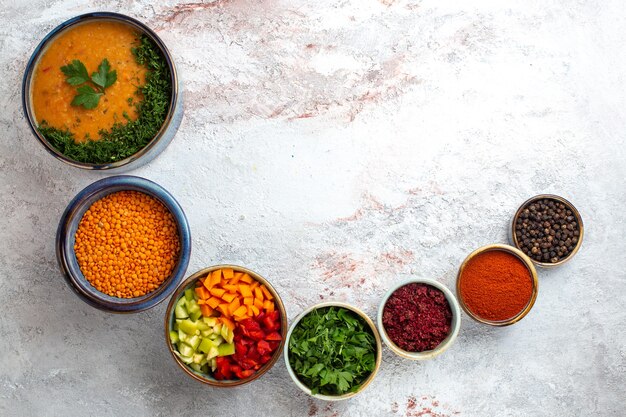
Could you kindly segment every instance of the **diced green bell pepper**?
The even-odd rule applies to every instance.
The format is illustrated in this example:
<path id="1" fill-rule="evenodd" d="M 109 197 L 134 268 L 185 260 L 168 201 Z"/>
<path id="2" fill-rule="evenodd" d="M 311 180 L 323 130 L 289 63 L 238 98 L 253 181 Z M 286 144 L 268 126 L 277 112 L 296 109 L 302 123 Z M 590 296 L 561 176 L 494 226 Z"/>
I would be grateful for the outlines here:
<path id="1" fill-rule="evenodd" d="M 218 346 L 218 356 L 224 356 L 231 355 L 235 353 L 235 347 L 234 343 L 223 343 Z"/>
<path id="2" fill-rule="evenodd" d="M 197 324 L 189 319 L 184 319 L 186 320 L 182 320 L 179 324 L 179 329 L 186 333 L 190 335 L 194 335 L 198 329 Z"/>
<path id="3" fill-rule="evenodd" d="M 216 343 L 208 338 L 203 338 L 199 346 L 198 347 L 198 351 L 201 352 L 205 353 L 209 353 L 210 349 L 218 346 Z"/>
<path id="4" fill-rule="evenodd" d="M 193 321 L 197 321 L 202 315 L 201 310 L 199 310 L 195 311 L 189 312 L 190 317 Z"/>
<path id="5" fill-rule="evenodd" d="M 195 349 L 191 346 L 186 343 L 180 343 L 178 346 L 178 352 L 179 350 L 181 356 L 190 357 L 195 353 L 194 351 Z"/>
<path id="6" fill-rule="evenodd" d="M 196 351 L 201 341 L 201 338 L 197 335 L 195 335 L 187 339 L 186 343 L 190 345 L 193 348 L 194 352 Z"/>
<path id="7" fill-rule="evenodd" d="M 184 319 L 189 317 L 187 310 L 184 305 L 177 305 L 175 308 L 175 317 L 178 319 Z"/>

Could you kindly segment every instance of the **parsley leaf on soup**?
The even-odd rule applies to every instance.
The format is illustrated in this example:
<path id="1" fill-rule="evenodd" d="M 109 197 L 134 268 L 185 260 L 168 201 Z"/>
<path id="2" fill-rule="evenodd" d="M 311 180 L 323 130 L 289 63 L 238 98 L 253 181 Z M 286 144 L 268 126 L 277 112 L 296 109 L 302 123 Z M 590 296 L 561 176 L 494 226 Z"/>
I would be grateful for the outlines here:
<path id="1" fill-rule="evenodd" d="M 103 89 L 104 89 L 110 86 L 115 82 L 117 78 L 117 74 L 115 70 L 110 71 L 110 66 L 108 60 L 105 58 L 98 67 L 98 71 L 93 73 L 91 77 L 92 82 Z"/>
<path id="2" fill-rule="evenodd" d="M 88 85 L 84 85 L 77 88 L 77 94 L 71 103 L 74 106 L 78 106 L 82 105 L 85 109 L 92 109 L 96 107 L 103 93 L 98 92 Z"/>
<path id="3" fill-rule="evenodd" d="M 81 61 L 77 60 L 73 60 L 71 63 L 65 66 L 61 67 L 61 71 L 66 75 L 66 81 L 71 85 L 79 85 L 89 81 L 89 76 L 87 70 L 85 66 Z"/>

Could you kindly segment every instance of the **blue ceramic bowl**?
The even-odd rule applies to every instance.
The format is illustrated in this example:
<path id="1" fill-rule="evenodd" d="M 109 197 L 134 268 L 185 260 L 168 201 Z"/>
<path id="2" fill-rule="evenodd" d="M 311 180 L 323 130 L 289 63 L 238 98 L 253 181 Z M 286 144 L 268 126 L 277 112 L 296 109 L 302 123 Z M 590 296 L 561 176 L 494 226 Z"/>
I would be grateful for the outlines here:
<path id="1" fill-rule="evenodd" d="M 56 237 L 56 252 L 59 265 L 71 289 L 84 301 L 92 306 L 105 311 L 116 313 L 130 313 L 142 311 L 153 307 L 169 296 L 178 286 L 185 274 L 189 261 L 191 250 L 191 243 L 189 226 L 185 215 L 181 207 L 171 194 L 157 184 L 144 178 L 132 176 L 115 176 L 100 180 L 90 185 L 75 196 L 66 209 L 61 218 Z M 112 193 L 125 190 L 142 192 L 159 200 L 172 214 L 177 225 L 180 243 L 180 252 L 179 259 L 171 275 L 155 291 L 140 297 L 126 299 L 110 296 L 95 289 L 86 279 L 80 269 L 74 252 L 75 236 L 80 221 L 85 213 L 94 202 Z"/>
<path id="2" fill-rule="evenodd" d="M 102 170 L 112 173 L 120 173 L 140 167 L 153 159 L 166 148 L 173 138 L 182 120 L 183 114 L 183 97 L 178 74 L 171 55 L 164 43 L 152 30 L 139 21 L 124 15 L 110 12 L 95 12 L 85 14 L 69 19 L 52 30 L 40 43 L 35 49 L 26 67 L 22 85 L 22 101 L 24 113 L 31 129 L 36 138 L 52 156 L 68 165 L 89 170 Z M 37 129 L 38 124 L 33 113 L 31 98 L 31 88 L 34 71 L 43 53 L 54 39 L 65 30 L 75 25 L 94 20 L 111 20 L 123 23 L 131 26 L 140 33 L 147 35 L 159 48 L 168 66 L 171 75 L 172 93 L 167 116 L 161 128 L 154 138 L 144 148 L 127 158 L 116 162 L 105 164 L 97 164 L 78 162 L 67 157 L 49 143 Z"/>

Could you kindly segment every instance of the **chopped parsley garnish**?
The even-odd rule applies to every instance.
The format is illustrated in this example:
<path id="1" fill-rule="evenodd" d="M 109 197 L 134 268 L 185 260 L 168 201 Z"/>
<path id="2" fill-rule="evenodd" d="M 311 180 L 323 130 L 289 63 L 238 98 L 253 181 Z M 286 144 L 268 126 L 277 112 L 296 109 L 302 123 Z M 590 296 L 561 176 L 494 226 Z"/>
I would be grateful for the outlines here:
<path id="1" fill-rule="evenodd" d="M 119 122 L 114 124 L 110 130 L 100 130 L 100 139 L 75 142 L 73 133 L 67 129 L 60 129 L 50 126 L 43 120 L 38 128 L 39 131 L 49 143 L 67 157 L 78 162 L 100 164 L 115 162 L 126 158 L 134 154 L 147 145 L 156 135 L 165 121 L 171 100 L 172 88 L 170 72 L 166 62 L 156 44 L 146 35 L 141 35 L 139 39 L 139 45 L 132 49 L 136 62 L 148 68 L 145 85 L 138 86 L 135 94 L 139 99 L 133 100 L 138 116 L 136 120 L 131 120 L 128 115 L 124 113 L 125 123 Z M 106 88 L 107 84 L 115 81 L 109 70 L 107 61 L 105 66 L 101 63 L 97 73 L 93 74 L 91 79 L 97 87 Z M 68 83 L 70 78 L 75 82 L 85 78 L 87 71 L 75 66 L 68 78 Z"/>
<path id="2" fill-rule="evenodd" d="M 310 312 L 297 324 L 290 337 L 288 349 L 289 363 L 300 381 L 312 390 L 312 394 L 339 395 L 356 391 L 376 367 L 376 343 L 369 327 L 360 317 L 353 312 L 344 308 L 334 307 L 325 307 Z"/>

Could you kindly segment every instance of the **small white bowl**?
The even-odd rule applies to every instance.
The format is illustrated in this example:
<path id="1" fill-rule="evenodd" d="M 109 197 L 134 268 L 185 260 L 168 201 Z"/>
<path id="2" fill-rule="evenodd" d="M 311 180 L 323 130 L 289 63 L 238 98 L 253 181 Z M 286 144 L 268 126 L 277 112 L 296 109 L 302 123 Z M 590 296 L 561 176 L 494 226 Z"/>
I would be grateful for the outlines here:
<path id="1" fill-rule="evenodd" d="M 327 401 L 337 401 L 349 399 L 362 392 L 373 380 L 379 370 L 382 359 L 382 345 L 380 336 L 375 324 L 363 311 L 349 304 L 341 302 L 328 301 L 316 304 L 309 307 L 300 313 L 294 320 L 289 327 L 285 341 L 284 356 L 287 370 L 294 383 L 304 392 L 314 398 Z M 356 392 L 351 392 L 337 396 L 318 394 L 312 394 L 311 389 L 302 383 L 298 378 L 292 368 L 289 361 L 289 343 L 292 332 L 303 317 L 314 310 L 326 307 L 340 307 L 354 312 L 367 323 L 370 327 L 376 343 L 376 364 L 374 369 L 365 381 L 364 381 Z"/>
<path id="2" fill-rule="evenodd" d="M 447 287 L 435 280 L 426 278 L 413 278 L 405 281 L 401 282 L 390 288 L 383 298 L 378 309 L 377 322 L 380 334 L 382 339 L 389 349 L 399 356 L 412 360 L 422 360 L 431 359 L 441 354 L 452 345 L 458 334 L 460 328 L 461 316 L 459 305 L 457 299 Z M 443 292 L 450 306 L 452 314 L 451 330 L 447 337 L 434 349 L 420 352 L 409 352 L 398 347 L 388 336 L 384 327 L 382 318 L 384 308 L 390 296 L 397 290 L 402 287 L 411 283 L 415 283 L 429 285 Z"/>

